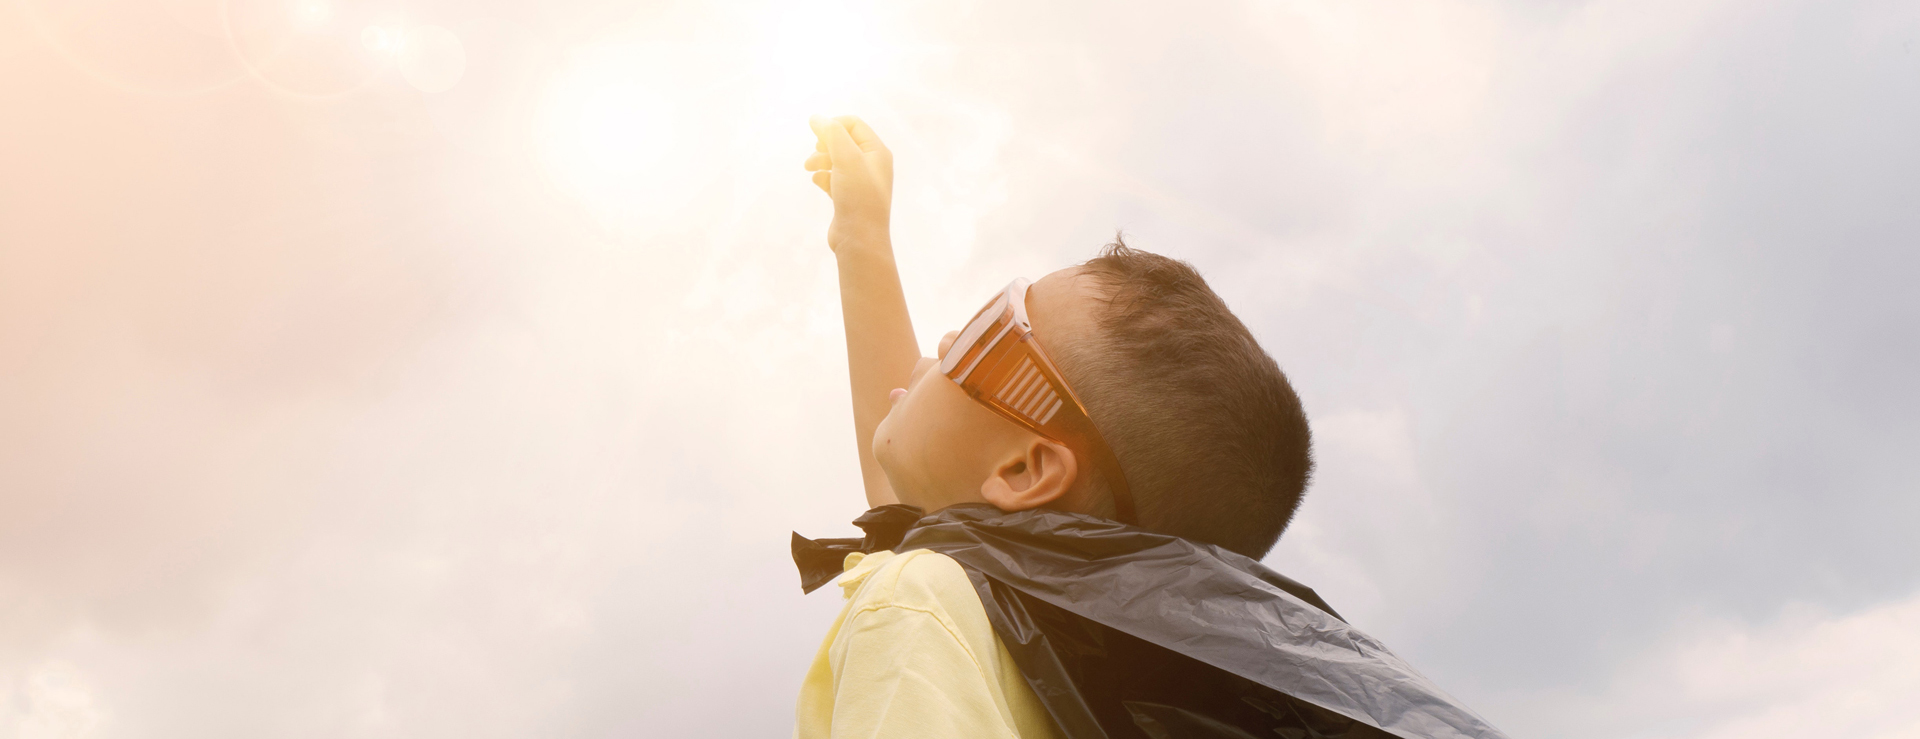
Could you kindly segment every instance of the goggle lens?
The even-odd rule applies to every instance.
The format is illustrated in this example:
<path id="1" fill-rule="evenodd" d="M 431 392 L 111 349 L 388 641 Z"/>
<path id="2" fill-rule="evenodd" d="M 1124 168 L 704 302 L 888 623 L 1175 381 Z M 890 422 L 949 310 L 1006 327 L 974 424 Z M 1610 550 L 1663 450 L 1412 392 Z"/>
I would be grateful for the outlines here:
<path id="1" fill-rule="evenodd" d="M 978 313 L 967 325 L 941 358 L 940 372 L 952 378 L 963 360 L 976 360 L 988 347 L 977 346 L 985 338 L 991 338 L 1010 316 L 1008 301 L 1009 291 L 1003 290 L 998 296 Z M 954 377 L 957 382 L 962 378 Z"/>

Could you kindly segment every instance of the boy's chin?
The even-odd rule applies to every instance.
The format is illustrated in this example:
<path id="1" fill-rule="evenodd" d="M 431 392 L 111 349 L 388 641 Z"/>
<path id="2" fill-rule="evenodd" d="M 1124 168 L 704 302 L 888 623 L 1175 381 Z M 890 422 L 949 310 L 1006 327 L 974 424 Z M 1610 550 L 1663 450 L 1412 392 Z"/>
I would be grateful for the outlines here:
<path id="1" fill-rule="evenodd" d="M 922 485 L 909 476 L 898 474 L 883 463 L 881 466 L 898 502 L 902 504 L 911 505 L 930 513 L 944 506 L 937 495 L 933 494 Z"/>

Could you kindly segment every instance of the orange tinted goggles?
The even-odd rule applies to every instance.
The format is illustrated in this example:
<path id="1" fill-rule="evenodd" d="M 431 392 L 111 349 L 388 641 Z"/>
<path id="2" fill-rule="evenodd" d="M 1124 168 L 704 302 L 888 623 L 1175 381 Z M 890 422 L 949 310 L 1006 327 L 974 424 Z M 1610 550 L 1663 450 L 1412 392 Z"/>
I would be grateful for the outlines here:
<path id="1" fill-rule="evenodd" d="M 970 397 L 1012 421 L 1040 435 L 1063 444 L 1087 456 L 1101 472 L 1113 494 L 1117 521 L 1136 524 L 1132 495 L 1116 458 L 1095 426 L 1085 408 L 1034 337 L 1025 304 L 1028 281 L 1017 278 L 967 324 L 941 358 L 939 370 L 966 390 Z"/>

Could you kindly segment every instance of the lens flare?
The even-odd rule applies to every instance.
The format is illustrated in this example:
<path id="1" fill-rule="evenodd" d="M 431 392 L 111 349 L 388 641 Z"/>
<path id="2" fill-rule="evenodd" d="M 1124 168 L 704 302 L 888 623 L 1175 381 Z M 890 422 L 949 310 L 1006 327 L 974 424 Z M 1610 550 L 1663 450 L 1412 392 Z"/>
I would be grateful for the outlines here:
<path id="1" fill-rule="evenodd" d="M 673 106 L 639 84 L 609 84 L 591 91 L 580 101 L 573 131 L 574 141 L 591 155 L 593 169 L 612 177 L 629 177 L 643 175 L 657 150 L 674 144 Z"/>
<path id="2" fill-rule="evenodd" d="M 369 51 L 382 54 L 395 54 L 399 52 L 405 43 L 405 35 L 399 28 L 384 26 L 368 26 L 361 31 L 360 40 L 363 47 Z"/>
<path id="3" fill-rule="evenodd" d="M 290 13 L 294 26 L 300 29 L 310 31 L 323 29 L 331 19 L 333 15 L 333 7 L 323 0 L 298 0 L 291 5 Z"/>
<path id="4" fill-rule="evenodd" d="M 464 46 L 457 35 L 445 28 L 429 25 L 412 27 L 402 40 L 396 61 L 403 78 L 413 87 L 424 93 L 439 93 L 452 89 L 464 75 L 467 60 Z"/>

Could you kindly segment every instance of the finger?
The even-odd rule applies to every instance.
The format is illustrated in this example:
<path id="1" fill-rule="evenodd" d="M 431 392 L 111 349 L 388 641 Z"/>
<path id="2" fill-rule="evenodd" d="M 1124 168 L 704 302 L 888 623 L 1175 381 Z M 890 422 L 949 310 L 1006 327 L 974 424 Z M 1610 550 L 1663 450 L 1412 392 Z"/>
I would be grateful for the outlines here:
<path id="1" fill-rule="evenodd" d="M 828 153 L 835 165 L 843 169 L 854 165 L 863 159 L 863 153 L 858 144 L 854 142 L 845 126 L 837 123 L 837 121 L 823 119 L 818 127 L 820 136 L 824 141 Z"/>
<path id="2" fill-rule="evenodd" d="M 825 128 L 828 123 L 825 117 L 817 115 L 809 116 L 809 125 L 811 129 L 816 136 L 816 151 L 823 153 L 828 151 L 824 134 Z"/>
<path id="3" fill-rule="evenodd" d="M 847 129 L 853 141 L 858 144 L 863 152 L 885 151 L 886 147 L 870 126 L 857 116 L 848 115 L 838 117 L 834 119 Z"/>
<path id="4" fill-rule="evenodd" d="M 882 181 L 890 189 L 893 179 L 891 152 L 867 124 L 858 116 L 846 115 L 834 119 L 848 129 L 850 135 L 863 152 L 875 158 L 880 167 Z"/>
<path id="5" fill-rule="evenodd" d="M 804 164 L 806 170 L 810 171 L 829 170 L 832 168 L 832 161 L 831 157 L 824 153 L 816 153 L 807 157 Z"/>
<path id="6" fill-rule="evenodd" d="M 831 190 L 830 183 L 831 173 L 826 171 L 820 171 L 814 173 L 811 178 L 813 183 L 829 195 L 831 195 Z"/>

